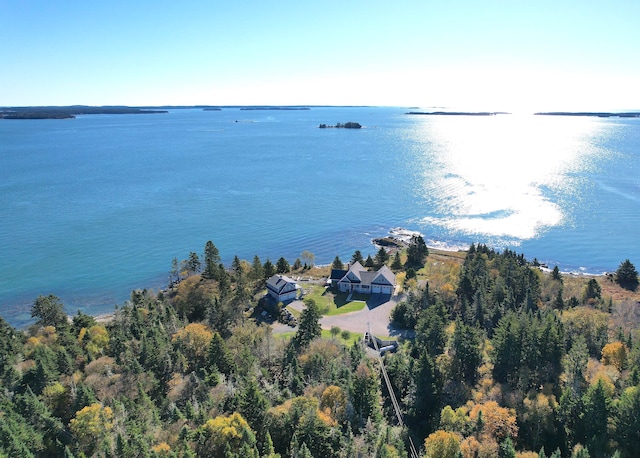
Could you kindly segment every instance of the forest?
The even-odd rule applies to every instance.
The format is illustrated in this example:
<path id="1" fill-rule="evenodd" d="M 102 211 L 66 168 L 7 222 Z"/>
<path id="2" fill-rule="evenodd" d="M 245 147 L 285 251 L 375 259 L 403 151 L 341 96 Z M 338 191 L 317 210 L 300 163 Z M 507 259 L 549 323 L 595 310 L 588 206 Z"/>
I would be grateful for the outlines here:
<path id="1" fill-rule="evenodd" d="M 441 457 L 640 457 L 640 301 L 637 270 L 627 259 L 616 272 L 602 276 L 575 276 L 548 269 L 510 250 L 499 251 L 476 244 L 457 256 L 438 257 L 416 236 L 406 248 L 389 254 L 382 247 L 372 262 L 389 264 L 400 283 L 399 302 L 390 316 L 395 327 L 404 329 L 398 350 L 381 356 L 363 345 L 361 336 L 332 329 L 330 334 L 321 329 L 322 308 L 310 297 L 290 334 L 275 334 L 272 327 L 258 319 L 264 306 L 265 280 L 277 272 L 323 278 L 331 269 L 314 267 L 313 254 L 305 252 L 305 262 L 242 260 L 235 257 L 231 266 L 224 266 L 214 242 L 208 241 L 201 256 L 192 251 L 184 262 L 173 259 L 170 287 L 165 291 L 136 290 L 105 322 L 79 312 L 69 317 L 61 300 L 54 295 L 38 296 L 32 306 L 33 325 L 16 330 L 0 317 L 0 457 L 214 457 L 218 458 Z M 337 255 L 333 265 L 343 265 Z"/>

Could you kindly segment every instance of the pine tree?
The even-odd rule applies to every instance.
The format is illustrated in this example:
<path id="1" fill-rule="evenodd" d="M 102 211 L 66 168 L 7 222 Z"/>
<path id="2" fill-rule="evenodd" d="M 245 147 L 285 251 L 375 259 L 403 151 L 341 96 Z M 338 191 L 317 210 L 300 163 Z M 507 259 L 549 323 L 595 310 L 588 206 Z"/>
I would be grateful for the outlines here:
<path id="1" fill-rule="evenodd" d="M 385 249 L 383 248 L 385 247 L 381 247 L 378 251 L 375 256 L 374 265 L 377 267 L 382 267 L 389 259 L 389 255 Z"/>
<path id="2" fill-rule="evenodd" d="M 424 261 L 428 254 L 428 249 L 424 240 L 422 236 L 418 235 L 412 236 L 407 249 L 407 266 L 413 267 L 418 269 L 424 266 Z"/>
<path id="3" fill-rule="evenodd" d="M 616 272 L 616 282 L 622 287 L 631 291 L 635 291 L 638 286 L 639 282 L 638 277 L 638 273 L 634 265 L 627 259 L 622 262 Z"/>
<path id="4" fill-rule="evenodd" d="M 368 256 L 365 262 L 364 267 L 371 268 L 375 267 L 375 263 L 371 255 L 368 255 Z"/>
<path id="5" fill-rule="evenodd" d="M 516 451 L 514 447 L 513 442 L 510 437 L 508 437 L 500 444 L 498 452 L 498 458 L 516 458 Z"/>
<path id="6" fill-rule="evenodd" d="M 398 271 L 402 269 L 403 267 L 402 265 L 399 251 L 395 251 L 394 259 L 391 265 L 391 267 L 394 271 Z"/>
<path id="7" fill-rule="evenodd" d="M 197 253 L 192 251 L 191 251 L 187 260 L 187 268 L 189 272 L 194 274 L 199 272 L 201 268 L 201 262 Z"/>
<path id="8" fill-rule="evenodd" d="M 253 261 L 250 273 L 251 277 L 254 281 L 262 280 L 264 277 L 264 273 L 263 266 L 260 259 L 256 254 L 253 259 Z"/>
<path id="9" fill-rule="evenodd" d="M 305 299 L 305 308 L 302 312 L 300 317 L 298 329 L 293 339 L 294 344 L 299 349 L 305 349 L 313 339 L 321 336 L 321 327 L 319 321 L 321 317 L 320 310 L 316 303 L 313 299 Z"/>
<path id="10" fill-rule="evenodd" d="M 280 274 L 287 273 L 290 271 L 290 266 L 288 262 L 284 257 L 280 257 L 277 262 L 276 265 L 276 272 Z"/>
<path id="11" fill-rule="evenodd" d="M 457 320 L 453 339 L 451 364 L 452 378 L 455 380 L 461 380 L 471 385 L 475 384 L 478 374 L 478 369 L 482 362 L 481 343 L 482 343 L 480 335 L 476 329 Z"/>
<path id="12" fill-rule="evenodd" d="M 272 277 L 276 273 L 276 269 L 272 262 L 271 262 L 269 258 L 268 257 L 263 266 L 263 271 L 264 279 L 268 279 Z"/>
<path id="13" fill-rule="evenodd" d="M 360 250 L 356 250 L 353 255 L 351 261 L 352 265 L 353 264 L 357 262 L 361 264 L 365 263 L 364 262 L 364 259 Z"/>
<path id="14" fill-rule="evenodd" d="M 207 241 L 205 245 L 204 252 L 204 269 L 202 275 L 202 277 L 209 279 L 216 279 L 218 266 L 220 264 L 221 260 L 219 252 L 217 248 L 212 241 Z"/>

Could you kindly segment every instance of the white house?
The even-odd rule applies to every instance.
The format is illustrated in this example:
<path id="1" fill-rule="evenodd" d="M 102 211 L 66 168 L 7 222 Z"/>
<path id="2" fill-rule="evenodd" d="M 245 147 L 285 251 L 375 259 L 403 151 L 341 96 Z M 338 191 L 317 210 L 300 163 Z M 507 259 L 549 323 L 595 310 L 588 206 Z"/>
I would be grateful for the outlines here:
<path id="1" fill-rule="evenodd" d="M 392 295 L 395 289 L 396 283 L 395 275 L 386 265 L 381 267 L 378 271 L 369 271 L 362 266 L 359 262 L 354 262 L 336 284 L 341 292 L 353 292 L 369 294 L 385 294 Z"/>
<path id="2" fill-rule="evenodd" d="M 275 275 L 268 279 L 266 283 L 268 294 L 278 302 L 284 302 L 288 300 L 294 300 L 297 296 L 298 286 L 294 280 L 284 275 Z"/>

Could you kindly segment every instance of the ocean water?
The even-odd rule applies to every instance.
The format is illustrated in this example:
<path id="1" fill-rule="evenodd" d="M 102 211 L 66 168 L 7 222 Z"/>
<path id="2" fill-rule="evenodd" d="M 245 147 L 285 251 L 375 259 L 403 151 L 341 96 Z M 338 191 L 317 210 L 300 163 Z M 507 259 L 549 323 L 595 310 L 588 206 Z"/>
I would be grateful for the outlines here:
<path id="1" fill-rule="evenodd" d="M 346 262 L 356 249 L 375 254 L 371 240 L 398 226 L 421 231 L 430 246 L 454 249 L 467 247 L 472 242 L 510 248 L 565 271 L 597 273 L 614 270 L 625 258 L 640 264 L 640 224 L 640 119 L 586 118 L 503 115 L 487 117 L 453 116 L 409 116 L 404 108 L 313 108 L 307 111 L 173 110 L 166 114 L 81 116 L 72 120 L 0 120 L 0 315 L 17 327 L 29 322 L 30 305 L 39 294 L 55 294 L 62 298 L 68 312 L 106 313 L 129 298 L 132 288 L 163 288 L 174 257 L 185 259 L 191 251 L 201 253 L 207 240 L 215 242 L 226 264 L 236 255 L 249 261 L 256 255 L 275 262 L 282 255 L 292 263 L 306 249 L 315 254 L 316 263 L 330 263 L 337 254 Z M 364 129 L 317 129 L 319 123 L 360 122 Z"/>

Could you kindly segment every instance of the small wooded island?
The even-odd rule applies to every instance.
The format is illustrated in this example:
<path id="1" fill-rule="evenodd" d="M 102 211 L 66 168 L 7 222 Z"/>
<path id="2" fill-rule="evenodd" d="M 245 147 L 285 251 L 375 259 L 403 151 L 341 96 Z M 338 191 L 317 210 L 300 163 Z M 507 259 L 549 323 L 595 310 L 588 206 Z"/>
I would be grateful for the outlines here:
<path id="1" fill-rule="evenodd" d="M 334 126 L 325 124 L 321 124 L 320 123 L 319 128 L 341 128 L 354 129 L 358 129 L 362 128 L 361 124 L 360 124 L 356 122 L 347 122 L 345 123 L 338 123 Z"/>

